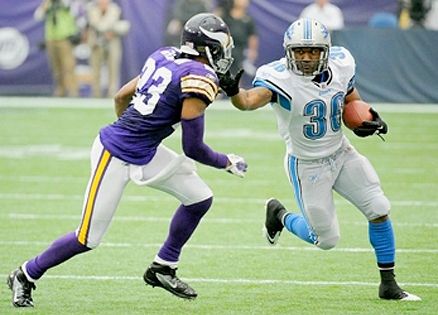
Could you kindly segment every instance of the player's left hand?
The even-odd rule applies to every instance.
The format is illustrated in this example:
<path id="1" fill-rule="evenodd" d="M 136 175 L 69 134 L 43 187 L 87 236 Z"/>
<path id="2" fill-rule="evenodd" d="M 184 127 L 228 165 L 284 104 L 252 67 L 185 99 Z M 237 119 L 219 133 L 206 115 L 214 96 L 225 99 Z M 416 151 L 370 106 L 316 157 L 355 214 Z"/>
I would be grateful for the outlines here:
<path id="1" fill-rule="evenodd" d="M 247 170 L 248 166 L 244 158 L 234 154 L 228 154 L 227 156 L 229 161 L 229 165 L 224 169 L 228 172 L 242 178 L 244 177 Z"/>
<path id="2" fill-rule="evenodd" d="M 244 70 L 242 69 L 240 70 L 239 70 L 235 76 L 232 75 L 230 71 L 228 71 L 224 74 L 223 75 L 219 75 L 219 84 L 221 88 L 225 93 L 228 97 L 231 97 L 238 94 L 239 92 L 239 83 L 240 79 L 243 74 Z"/>
<path id="3" fill-rule="evenodd" d="M 373 121 L 364 121 L 361 126 L 357 127 L 353 131 L 357 136 L 361 137 L 365 137 L 370 136 L 375 134 L 379 135 L 388 133 L 388 128 L 387 124 L 383 121 L 378 113 L 372 108 L 370 108 L 370 111 L 373 117 Z"/>

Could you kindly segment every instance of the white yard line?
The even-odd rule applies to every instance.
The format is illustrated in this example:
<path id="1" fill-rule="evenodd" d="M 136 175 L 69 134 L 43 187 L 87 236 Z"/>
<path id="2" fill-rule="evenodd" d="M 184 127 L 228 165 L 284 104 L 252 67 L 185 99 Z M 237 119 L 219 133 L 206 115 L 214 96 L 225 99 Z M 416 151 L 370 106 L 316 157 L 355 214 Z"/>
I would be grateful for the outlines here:
<path id="1" fill-rule="evenodd" d="M 84 196 L 77 194 L 72 195 L 58 194 L 17 193 L 0 193 L 0 200 L 62 200 L 82 200 Z M 432 200 L 392 200 L 391 202 L 392 206 L 405 207 L 419 206 L 424 207 L 438 207 L 438 201 Z M 240 197 L 218 197 L 215 198 L 215 202 L 222 203 L 232 203 L 255 204 L 260 205 L 265 203 L 266 199 Z M 145 196 L 127 195 L 122 197 L 122 201 L 137 202 L 143 202 L 154 201 L 152 202 L 167 200 L 176 200 L 170 196 Z M 341 199 L 336 203 L 343 204 L 348 204 L 346 200 Z"/>
<path id="2" fill-rule="evenodd" d="M 274 247 L 267 245 L 222 245 L 200 244 L 187 244 L 184 248 L 199 250 L 213 250 L 236 251 L 246 250 L 253 251 L 283 251 L 306 252 L 318 252 L 323 253 L 324 251 L 314 246 L 306 246 L 302 247 L 292 246 L 284 246 L 278 245 Z M 163 244 L 153 243 L 121 243 L 103 242 L 100 246 L 104 247 L 117 248 L 158 248 Z M 52 241 L 43 242 L 45 241 L 10 241 L 0 240 L 0 246 L 48 246 Z M 438 249 L 417 249 L 399 248 L 395 251 L 399 254 L 438 254 Z M 374 251 L 370 248 L 335 248 L 331 250 L 331 252 L 354 253 L 373 253 Z"/>
<path id="3" fill-rule="evenodd" d="M 80 110 L 89 109 L 104 109 L 109 111 L 113 111 L 113 100 L 108 98 L 104 99 L 76 98 L 35 97 L 0 97 L 0 108 L 16 108 L 18 109 L 37 108 L 80 109 Z M 411 103 L 401 104 L 379 103 L 372 103 L 373 107 L 382 112 L 411 113 L 438 113 L 438 104 L 423 104 Z M 209 110 L 230 110 L 237 111 L 231 104 L 229 100 L 217 100 L 209 108 Z M 270 110 L 270 106 L 266 106 L 258 110 Z"/>
<path id="4" fill-rule="evenodd" d="M 256 279 L 240 278 L 232 279 L 210 278 L 181 278 L 184 280 L 189 282 L 198 283 L 223 284 L 234 285 L 273 285 L 271 284 L 284 285 L 311 286 L 370 286 L 374 287 L 379 284 L 372 282 L 350 281 L 310 281 L 292 280 L 270 279 Z M 54 280 L 90 281 L 142 281 L 140 276 L 105 276 L 57 275 L 45 275 L 43 279 Z M 400 286 L 423 287 L 438 288 L 438 283 L 400 282 Z M 0 276 L 4 278 L 8 276 L 5 274 L 1 274 Z"/>
<path id="5" fill-rule="evenodd" d="M 0 217 L 6 216 L 10 219 L 15 220 L 72 220 L 76 221 L 80 220 L 80 214 L 75 215 L 61 214 L 54 214 L 19 212 L 11 212 L 2 216 L 0 213 Z M 203 220 L 208 223 L 223 224 L 260 224 L 260 219 L 236 218 L 223 218 L 207 217 Z M 113 217 L 115 221 L 133 222 L 164 222 L 168 223 L 170 221 L 170 217 L 144 216 L 117 216 Z M 393 222 L 393 226 L 407 227 L 436 228 L 438 228 L 438 223 L 415 223 Z M 366 226 L 367 222 L 364 220 L 360 222 L 351 222 L 345 221 L 342 223 L 346 224 Z"/>
<path id="6" fill-rule="evenodd" d="M 0 175 L 0 182 L 37 183 L 47 183 L 60 182 L 67 184 L 71 182 L 76 183 L 87 183 L 89 177 L 81 176 L 54 176 L 32 175 L 22 176 Z M 389 170 L 387 169 L 379 171 L 379 173 L 392 173 L 396 172 L 398 173 L 421 174 L 425 173 L 428 174 L 438 173 L 438 169 L 435 170 L 414 168 L 409 170 L 403 169 Z M 241 181 L 234 181 L 225 179 L 211 178 L 207 180 L 210 183 L 228 185 L 241 185 Z M 438 187 L 438 182 L 423 182 L 410 182 L 410 185 L 418 187 Z M 259 187 L 262 183 L 268 185 L 268 181 L 260 179 L 251 179 L 245 182 L 245 186 L 255 186 Z M 385 181 L 385 184 L 400 184 L 400 182 L 393 182 Z M 284 181 L 287 183 L 286 175 Z"/>
<path id="7" fill-rule="evenodd" d="M 9 145 L 2 145 L 0 148 L 0 158 L 7 159 L 21 160 L 35 158 L 46 158 L 64 161 L 88 161 L 90 156 L 90 147 L 72 147 L 53 143 L 51 144 L 31 144 Z M 226 132 L 219 131 L 210 133 L 205 137 L 211 140 L 227 140 L 229 143 L 231 138 L 235 141 L 247 140 L 252 142 L 256 141 L 261 142 L 281 141 L 279 136 L 275 132 L 269 133 L 261 133 L 253 131 L 249 129 L 242 133 L 241 130 L 230 129 Z M 379 148 L 382 151 L 407 150 L 415 150 L 419 149 L 428 150 L 431 152 L 437 151 L 438 147 L 436 143 L 412 142 L 403 142 L 401 143 L 393 142 Z M 413 173 L 417 172 L 424 173 L 437 173 L 433 170 L 426 171 L 426 168 L 409 169 L 405 170 L 394 167 L 388 169 L 391 173 L 395 172 L 404 173 Z M 248 159 L 267 160 L 267 156 L 258 152 L 245 155 Z M 231 132 L 235 135 L 230 136 Z"/>

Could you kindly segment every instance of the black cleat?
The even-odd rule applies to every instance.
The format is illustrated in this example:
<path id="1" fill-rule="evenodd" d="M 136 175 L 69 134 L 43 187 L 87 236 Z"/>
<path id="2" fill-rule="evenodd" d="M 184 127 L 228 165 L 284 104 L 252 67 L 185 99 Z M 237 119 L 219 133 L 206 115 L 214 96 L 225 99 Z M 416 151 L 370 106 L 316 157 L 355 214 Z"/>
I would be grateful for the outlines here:
<path id="1" fill-rule="evenodd" d="M 273 246 L 277 243 L 280 235 L 283 228 L 283 225 L 281 221 L 281 217 L 285 215 L 287 212 L 285 208 L 277 199 L 272 198 L 267 200 L 265 206 L 266 211 L 266 215 L 265 224 L 263 228 L 263 233 L 269 244 Z"/>
<path id="2" fill-rule="evenodd" d="M 379 298 L 389 300 L 412 301 L 421 301 L 421 298 L 413 294 L 408 293 L 399 287 L 395 279 L 394 271 L 381 271 L 382 276 L 382 280 L 379 287 Z"/>
<path id="3" fill-rule="evenodd" d="M 32 289 L 35 290 L 36 288 L 35 284 L 27 280 L 26 276 L 20 267 L 15 270 L 11 272 L 7 279 L 8 288 L 9 287 L 13 293 L 12 298 L 12 302 L 13 306 L 18 307 L 32 307 L 34 306 L 31 294 L 32 294 Z"/>
<path id="4" fill-rule="evenodd" d="M 173 269 L 168 266 L 163 265 L 153 262 L 145 272 L 143 277 L 145 282 L 153 287 L 160 287 L 181 298 L 188 299 L 195 299 L 197 296 L 197 292 L 186 283 L 179 279 L 176 275 L 176 269 Z"/>
<path id="5" fill-rule="evenodd" d="M 379 287 L 379 297 L 382 299 L 390 300 L 411 301 L 421 301 L 421 298 L 413 294 L 407 292 L 400 288 L 395 281 L 392 283 L 381 283 Z"/>

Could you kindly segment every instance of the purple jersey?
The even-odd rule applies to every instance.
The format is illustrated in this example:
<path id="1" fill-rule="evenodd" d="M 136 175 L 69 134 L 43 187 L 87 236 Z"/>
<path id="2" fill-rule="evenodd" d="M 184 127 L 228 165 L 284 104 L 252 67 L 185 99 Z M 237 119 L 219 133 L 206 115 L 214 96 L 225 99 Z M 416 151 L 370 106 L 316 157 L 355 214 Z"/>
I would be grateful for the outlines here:
<path id="1" fill-rule="evenodd" d="M 208 105 L 215 99 L 218 91 L 218 79 L 216 73 L 208 66 L 192 59 L 178 58 L 180 52 L 171 46 L 156 51 L 147 59 L 140 75 L 135 94 L 132 99 L 130 105 L 116 122 L 101 129 L 100 134 L 101 141 L 105 148 L 114 156 L 129 163 L 140 165 L 147 164 L 155 154 L 157 146 L 167 137 L 173 133 L 175 125 L 179 123 L 181 119 L 182 102 L 185 98 L 194 97 L 201 99 Z"/>

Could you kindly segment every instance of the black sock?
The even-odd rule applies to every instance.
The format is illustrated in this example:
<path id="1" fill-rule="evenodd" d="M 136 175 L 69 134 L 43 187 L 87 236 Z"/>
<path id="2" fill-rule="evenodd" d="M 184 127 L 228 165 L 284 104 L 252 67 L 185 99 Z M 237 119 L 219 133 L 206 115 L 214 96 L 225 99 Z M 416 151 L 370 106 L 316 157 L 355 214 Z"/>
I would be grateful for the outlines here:
<path id="1" fill-rule="evenodd" d="M 380 275 L 382 283 L 383 282 L 391 282 L 395 281 L 395 278 L 394 269 L 386 269 L 384 270 L 380 270 Z"/>

